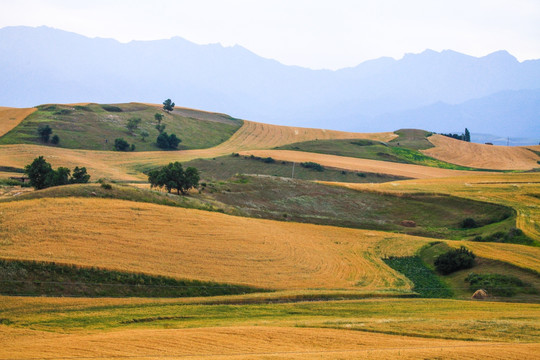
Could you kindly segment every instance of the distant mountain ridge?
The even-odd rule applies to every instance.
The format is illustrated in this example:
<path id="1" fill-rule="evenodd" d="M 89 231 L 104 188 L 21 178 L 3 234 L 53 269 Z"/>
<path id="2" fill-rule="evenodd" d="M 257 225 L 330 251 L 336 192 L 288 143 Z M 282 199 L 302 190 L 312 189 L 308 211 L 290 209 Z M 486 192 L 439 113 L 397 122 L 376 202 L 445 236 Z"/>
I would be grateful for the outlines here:
<path id="1" fill-rule="evenodd" d="M 407 54 L 401 59 L 382 58 L 364 62 L 355 67 L 338 70 L 312 70 L 295 66 L 286 66 L 274 60 L 262 58 L 240 46 L 224 47 L 218 44 L 198 45 L 178 37 L 167 40 L 135 41 L 125 44 L 111 39 L 91 38 L 46 27 L 7 27 L 0 30 L 0 105 L 25 107 L 46 103 L 64 103 L 86 101 L 105 103 L 137 101 L 158 103 L 170 97 L 179 105 L 227 113 L 237 117 L 278 124 L 360 131 L 383 131 L 406 127 L 415 127 L 438 131 L 452 131 L 466 126 L 474 132 L 526 138 L 539 133 L 540 106 L 537 98 L 540 87 L 540 60 L 518 61 L 504 50 L 479 58 L 448 50 L 440 52 L 427 50 L 420 54 Z M 511 108 L 497 106 L 506 102 L 512 104 Z M 474 111 L 462 110 L 473 107 Z M 513 126 L 499 125 L 517 123 Z"/>

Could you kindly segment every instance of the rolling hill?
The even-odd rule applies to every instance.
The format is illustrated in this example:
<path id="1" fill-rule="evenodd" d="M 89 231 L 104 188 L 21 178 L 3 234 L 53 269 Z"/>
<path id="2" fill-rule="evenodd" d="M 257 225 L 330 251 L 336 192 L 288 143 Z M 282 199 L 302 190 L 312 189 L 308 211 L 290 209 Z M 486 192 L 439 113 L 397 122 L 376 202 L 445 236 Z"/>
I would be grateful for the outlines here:
<path id="1" fill-rule="evenodd" d="M 135 103 L 113 104 L 82 103 L 65 105 L 49 104 L 29 109 L 0 109 L 0 272 L 0 357 L 13 359 L 70 357 L 115 358 L 142 357 L 253 359 L 417 358 L 421 357 L 517 359 L 533 358 L 539 349 L 540 289 L 540 173 L 532 171 L 539 154 L 527 149 L 471 144 L 412 129 L 380 133 L 357 133 L 272 125 L 233 118 L 224 114 L 181 108 L 165 116 L 164 123 L 183 139 L 184 150 L 160 151 L 154 148 L 153 113 L 161 111 L 158 105 Z M 20 187 L 4 178 L 21 174 L 22 168 L 40 154 L 55 166 L 86 166 L 94 181 L 104 177 L 99 183 L 53 187 L 37 191 Z M 204 184 L 184 197 L 149 188 L 145 172 L 173 161 L 200 167 Z M 445 276 L 435 270 L 435 257 L 462 245 L 476 254 L 475 266 Z M 489 279 L 510 278 L 514 293 L 492 294 L 485 301 L 470 300 L 477 286 L 465 281 L 471 272 Z M 62 140 L 58 147 L 41 143 L 36 137 L 37 125 L 48 123 Z M 120 136 L 136 143 L 137 152 L 112 151 L 100 140 Z M 141 128 L 153 133 L 146 141 L 127 132 L 125 120 L 140 115 Z M 301 163 L 314 162 L 323 166 L 323 172 Z M 489 289 L 499 290 L 505 287 L 493 279 Z M 467 217 L 476 225 L 466 229 Z"/>

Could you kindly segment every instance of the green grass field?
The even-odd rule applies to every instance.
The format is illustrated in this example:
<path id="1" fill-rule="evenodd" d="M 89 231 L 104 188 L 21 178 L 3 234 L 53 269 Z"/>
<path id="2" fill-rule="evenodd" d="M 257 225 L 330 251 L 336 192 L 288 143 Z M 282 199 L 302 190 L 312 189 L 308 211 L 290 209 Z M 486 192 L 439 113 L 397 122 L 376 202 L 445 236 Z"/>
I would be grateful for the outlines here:
<path id="1" fill-rule="evenodd" d="M 47 105 L 39 106 L 37 111 L 32 114 L 0 139 L 0 144 L 43 144 L 38 135 L 37 130 L 40 125 L 49 125 L 55 134 L 60 137 L 60 143 L 56 146 L 73 149 L 106 150 L 113 150 L 115 138 L 124 138 L 129 144 L 135 144 L 135 151 L 145 151 L 160 150 L 155 143 L 159 133 L 155 126 L 154 114 L 159 113 L 164 115 L 162 123 L 166 125 L 165 131 L 169 134 L 174 133 L 182 140 L 178 149 L 195 149 L 212 147 L 226 141 L 242 125 L 242 121 L 220 114 L 211 114 L 195 111 L 166 113 L 159 108 L 143 104 L 131 103 L 127 104 L 116 104 L 112 107 L 122 111 L 106 111 L 108 107 L 96 104 L 90 104 L 85 106 Z M 138 129 L 132 133 L 125 127 L 129 118 L 140 118 L 141 122 Z M 149 136 L 144 141 L 140 135 L 143 130 L 148 132 Z"/>
<path id="2" fill-rule="evenodd" d="M 438 160 L 423 154 L 417 150 L 429 148 L 425 143 L 429 143 L 425 137 L 428 133 L 420 130 L 414 131 L 396 131 L 400 136 L 392 141 L 385 143 L 369 140 L 318 140 L 296 143 L 275 148 L 281 150 L 292 150 L 359 158 L 420 165 L 455 170 L 480 170 L 472 168 L 453 164 Z"/>
<path id="3" fill-rule="evenodd" d="M 198 159 L 185 163 L 185 166 L 192 166 L 198 168 L 203 179 L 208 180 L 226 180 L 238 174 L 247 174 L 268 175 L 289 178 L 294 177 L 295 179 L 359 183 L 377 183 L 391 181 L 404 180 L 407 178 L 383 174 L 379 174 L 363 172 L 356 172 L 346 171 L 328 168 L 321 172 L 306 168 L 297 163 L 293 167 L 293 163 L 284 161 L 272 161 L 267 158 L 228 155 L 211 159 Z"/>

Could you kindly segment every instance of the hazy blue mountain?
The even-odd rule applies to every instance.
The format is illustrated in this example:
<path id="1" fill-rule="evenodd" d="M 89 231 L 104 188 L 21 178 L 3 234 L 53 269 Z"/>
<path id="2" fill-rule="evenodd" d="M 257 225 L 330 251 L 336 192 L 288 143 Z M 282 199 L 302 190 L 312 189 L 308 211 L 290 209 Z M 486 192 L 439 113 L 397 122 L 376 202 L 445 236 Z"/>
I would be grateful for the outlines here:
<path id="1" fill-rule="evenodd" d="M 198 45 L 177 37 L 168 40 L 148 41 L 135 41 L 125 44 L 109 39 L 91 38 L 46 27 L 7 27 L 0 30 L 0 106 L 30 106 L 44 103 L 89 101 L 110 103 L 132 101 L 159 102 L 171 97 L 178 105 L 228 113 L 236 117 L 281 124 L 365 131 L 391 130 L 404 127 L 395 116 L 406 116 L 408 126 L 419 127 L 427 122 L 413 120 L 420 108 L 427 108 L 447 123 L 438 125 L 440 129 L 460 129 L 462 123 L 453 123 L 454 105 L 496 94 L 512 96 L 512 91 L 540 89 L 540 60 L 520 62 L 503 50 L 478 59 L 452 51 L 437 52 L 428 50 L 420 54 L 409 54 L 398 60 L 382 58 L 365 62 L 355 67 L 336 71 L 307 69 L 295 66 L 285 66 L 276 61 L 262 58 L 240 46 Z M 503 122 L 521 121 L 523 114 L 535 114 L 535 104 L 530 102 L 508 109 L 500 106 L 493 110 L 490 100 L 479 104 L 466 126 L 478 132 L 493 133 L 493 123 L 486 127 L 485 117 L 489 116 Z M 531 122 L 522 122 L 523 128 L 514 127 L 517 136 L 528 136 L 539 129 L 527 127 Z M 507 101 L 518 105 L 519 99 L 513 98 Z"/>
<path id="2" fill-rule="evenodd" d="M 477 99 L 470 100 L 460 104 L 454 105 L 438 102 L 425 107 L 391 114 L 387 114 L 376 117 L 375 122 L 380 122 L 391 125 L 406 127 L 417 127 L 437 132 L 443 132 L 462 133 L 466 127 L 472 132 L 496 134 L 504 139 L 505 145 L 507 137 L 516 138 L 525 137 L 533 140 L 532 144 L 537 144 L 540 140 L 540 89 L 538 90 L 530 90 L 504 91 Z M 477 142 L 491 141 L 482 137 Z"/>

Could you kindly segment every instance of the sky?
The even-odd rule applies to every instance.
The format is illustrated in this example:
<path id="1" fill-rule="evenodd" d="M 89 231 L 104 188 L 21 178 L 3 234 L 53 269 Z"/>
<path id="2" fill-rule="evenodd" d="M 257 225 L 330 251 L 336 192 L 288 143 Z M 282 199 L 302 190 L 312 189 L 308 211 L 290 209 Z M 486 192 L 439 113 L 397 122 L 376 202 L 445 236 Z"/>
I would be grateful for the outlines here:
<path id="1" fill-rule="evenodd" d="M 336 69 L 353 66 L 370 59 L 386 56 L 398 59 L 407 53 L 419 53 L 427 49 L 439 51 L 450 49 L 475 56 L 483 56 L 498 50 L 507 50 L 521 61 L 540 58 L 540 0 L 188 0 L 4 0 L 0 0 L 0 27 L 21 25 L 34 26 L 44 25 L 92 37 L 114 38 L 119 41 L 167 39 L 176 35 L 198 44 L 219 43 L 225 46 L 240 45 L 263 57 L 275 59 L 286 65 L 297 65 L 314 69 Z"/>

